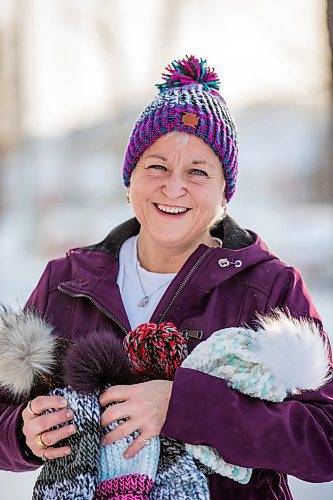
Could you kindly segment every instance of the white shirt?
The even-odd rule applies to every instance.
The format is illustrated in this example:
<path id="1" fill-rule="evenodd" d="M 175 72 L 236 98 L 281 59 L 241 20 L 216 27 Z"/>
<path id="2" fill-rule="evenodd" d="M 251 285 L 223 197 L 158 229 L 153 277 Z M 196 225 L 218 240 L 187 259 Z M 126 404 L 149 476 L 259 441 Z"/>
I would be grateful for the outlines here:
<path id="1" fill-rule="evenodd" d="M 144 323 L 149 322 L 151 317 L 159 302 L 176 273 L 158 273 L 150 272 L 141 267 L 137 258 L 137 235 L 127 239 L 120 248 L 119 259 L 119 269 L 117 281 L 124 306 L 132 329 Z M 149 301 L 146 307 L 139 307 L 138 305 L 145 295 L 149 297 Z"/>

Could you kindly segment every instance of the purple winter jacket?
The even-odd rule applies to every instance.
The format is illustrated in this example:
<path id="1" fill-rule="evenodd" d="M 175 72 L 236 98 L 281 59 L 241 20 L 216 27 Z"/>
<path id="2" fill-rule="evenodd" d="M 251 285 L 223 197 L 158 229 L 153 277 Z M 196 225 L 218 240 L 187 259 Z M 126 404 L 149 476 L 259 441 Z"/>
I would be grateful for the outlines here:
<path id="1" fill-rule="evenodd" d="M 281 403 L 271 403 L 247 396 L 228 387 L 224 380 L 188 368 L 179 368 L 176 373 L 166 421 L 161 434 L 189 443 L 210 445 L 217 449 L 227 462 L 254 469 L 250 483 L 243 485 L 217 474 L 209 476 L 211 499 L 292 499 L 287 482 L 286 473 L 310 482 L 325 482 L 333 479 L 333 381 L 320 390 L 304 392 Z M 152 322 L 172 321 L 181 331 L 189 331 L 188 348 L 190 352 L 201 341 L 205 340 L 215 331 L 227 327 L 244 325 L 255 328 L 255 313 L 266 314 L 276 307 L 288 309 L 292 315 L 312 318 L 321 326 L 320 319 L 298 271 L 279 260 L 258 236 L 241 228 L 228 216 L 211 234 L 223 239 L 223 248 L 210 248 L 202 243 L 191 255 L 167 289 L 151 318 Z M 139 224 L 135 218 L 116 227 L 101 243 L 89 247 L 70 250 L 65 257 L 49 263 L 27 304 L 26 308 L 36 308 L 41 315 L 51 321 L 59 335 L 75 339 L 95 329 L 111 329 L 122 338 L 131 329 L 124 308 L 117 283 L 119 249 L 125 240 L 139 231 Z M 31 459 L 25 451 L 21 430 L 21 414 L 23 406 L 11 406 L 3 399 L 0 403 L 0 470 L 25 471 L 37 468 L 41 462 Z"/>

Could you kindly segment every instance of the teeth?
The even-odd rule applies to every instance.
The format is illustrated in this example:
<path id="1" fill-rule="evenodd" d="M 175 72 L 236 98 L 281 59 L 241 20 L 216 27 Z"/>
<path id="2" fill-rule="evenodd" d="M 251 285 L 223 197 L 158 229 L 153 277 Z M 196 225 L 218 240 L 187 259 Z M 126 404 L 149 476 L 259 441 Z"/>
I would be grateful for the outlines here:
<path id="1" fill-rule="evenodd" d="M 173 207 L 165 205 L 159 204 L 157 204 L 158 209 L 164 212 L 169 213 L 177 214 L 185 212 L 188 210 L 186 207 Z"/>

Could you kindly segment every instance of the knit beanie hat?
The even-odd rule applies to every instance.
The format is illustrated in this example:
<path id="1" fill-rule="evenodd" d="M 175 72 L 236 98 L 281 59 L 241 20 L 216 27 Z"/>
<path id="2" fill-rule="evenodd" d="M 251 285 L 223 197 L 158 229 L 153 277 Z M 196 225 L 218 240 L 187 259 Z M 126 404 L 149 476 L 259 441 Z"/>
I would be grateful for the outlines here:
<path id="1" fill-rule="evenodd" d="M 199 462 L 185 449 L 185 445 L 180 441 L 162 436 L 160 436 L 160 457 L 156 477 L 150 495 L 150 500 L 186 500 L 191 499 L 202 500 L 206 500 L 210 499 L 208 482 L 206 474 L 212 472 L 211 470 L 201 467 Z"/>
<path id="2" fill-rule="evenodd" d="M 53 446 L 60 446 L 69 445 L 73 451 L 71 455 L 54 460 L 46 461 L 40 473 L 34 486 L 32 500 L 48 500 L 69 498 L 85 500 L 93 498 L 98 483 L 100 441 L 100 407 L 97 393 L 86 394 L 77 392 L 68 387 L 54 389 L 49 394 L 67 398 L 68 406 L 74 411 L 74 418 L 72 422 L 76 424 L 77 432 Z"/>
<path id="3" fill-rule="evenodd" d="M 105 429 L 101 429 L 100 423 L 101 411 L 99 400 L 99 395 L 111 385 L 136 383 L 145 380 L 140 374 L 134 374 L 123 348 L 122 342 L 114 336 L 112 332 L 94 332 L 82 338 L 74 345 L 55 335 L 52 326 L 32 312 L 15 313 L 10 308 L 1 308 L 0 313 L 0 388 L 5 391 L 9 400 L 16 404 L 43 394 L 56 395 L 65 397 L 74 413 L 73 423 L 77 426 L 77 432 L 54 446 L 69 445 L 73 451 L 71 455 L 46 462 L 35 484 L 33 495 L 34 500 L 50 500 L 56 498 L 95 499 L 118 498 L 147 499 L 156 474 L 160 448 L 158 437 L 151 439 L 141 451 L 130 459 L 126 459 L 121 455 L 137 436 L 137 432 L 110 445 L 101 446 L 100 441 L 104 434 L 115 428 L 123 420 L 114 422 Z"/>
<path id="4" fill-rule="evenodd" d="M 127 498 L 147 500 L 155 477 L 159 458 L 160 447 L 158 437 L 151 439 L 143 449 L 129 460 L 123 457 L 124 452 L 137 436 L 138 431 L 111 444 L 104 446 L 99 445 L 101 438 L 125 420 L 122 419 L 112 423 L 103 430 L 100 425 L 101 411 L 98 396 L 111 385 L 136 383 L 142 379 L 134 375 L 123 349 L 122 342 L 110 332 L 93 332 L 68 349 L 63 363 L 65 388 L 52 391 L 66 398 L 74 413 L 73 421 L 77 427 L 77 432 L 65 441 L 72 449 L 72 455 L 52 461 L 47 461 L 35 485 L 33 499 L 73 498 L 90 499 Z M 60 441 L 59 446 L 66 444 Z"/>
<path id="5" fill-rule="evenodd" d="M 214 70 L 207 66 L 206 60 L 197 58 L 192 55 L 180 60 L 173 61 L 166 69 L 167 73 L 163 74 L 164 83 L 156 84 L 160 92 L 143 111 L 136 122 L 126 149 L 123 167 L 123 180 L 126 187 L 130 185 L 131 175 L 139 159 L 147 148 L 160 137 L 173 131 L 181 131 L 193 134 L 200 138 L 212 148 L 222 163 L 226 183 L 225 192 L 226 201 L 230 200 L 235 190 L 238 168 L 238 142 L 237 131 L 224 99 L 219 92 L 220 83 L 217 75 Z"/>
<path id="6" fill-rule="evenodd" d="M 146 323 L 139 326 L 133 331 L 129 332 L 124 340 L 124 347 L 131 365 L 136 373 L 140 374 L 144 373 L 149 374 L 149 378 L 153 378 L 173 380 L 176 370 L 187 356 L 187 346 L 186 341 L 182 333 L 178 331 L 174 324 L 170 322 L 164 322 L 159 324 L 153 323 Z M 208 481 L 205 475 L 206 469 L 199 468 L 197 462 L 185 449 L 185 445 L 179 441 L 160 435 L 160 454 L 157 471 L 150 495 L 150 500 L 165 500 L 184 499 L 209 500 L 209 495 Z"/>
<path id="7" fill-rule="evenodd" d="M 272 402 L 281 402 L 288 396 L 307 390 L 315 390 L 324 385 L 329 379 L 329 363 L 328 344 L 324 342 L 318 326 L 312 320 L 292 318 L 289 313 L 285 314 L 279 309 L 270 315 L 257 318 L 258 330 L 238 327 L 222 329 L 214 333 L 205 341 L 199 344 L 183 362 L 182 367 L 191 368 L 224 379 L 229 386 L 249 396 Z M 252 469 L 226 463 L 218 451 L 209 446 L 185 444 L 185 448 L 190 454 L 215 472 L 244 484 L 251 479 Z"/>

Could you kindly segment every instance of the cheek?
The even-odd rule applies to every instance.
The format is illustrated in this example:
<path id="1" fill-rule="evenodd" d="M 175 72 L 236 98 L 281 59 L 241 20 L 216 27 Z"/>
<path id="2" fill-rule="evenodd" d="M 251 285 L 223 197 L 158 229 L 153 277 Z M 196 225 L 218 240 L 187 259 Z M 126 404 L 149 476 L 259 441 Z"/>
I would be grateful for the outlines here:
<path id="1" fill-rule="evenodd" d="M 197 199 L 197 206 L 202 212 L 213 213 L 219 211 L 223 201 L 223 195 L 220 190 L 210 190 L 208 191 L 204 190 L 198 194 Z"/>
<path id="2" fill-rule="evenodd" d="M 149 205 L 147 193 L 142 190 L 139 186 L 136 185 L 131 187 L 129 193 L 131 206 L 134 213 L 139 220 L 142 220 L 143 215 L 147 209 L 148 205 Z"/>

